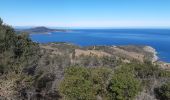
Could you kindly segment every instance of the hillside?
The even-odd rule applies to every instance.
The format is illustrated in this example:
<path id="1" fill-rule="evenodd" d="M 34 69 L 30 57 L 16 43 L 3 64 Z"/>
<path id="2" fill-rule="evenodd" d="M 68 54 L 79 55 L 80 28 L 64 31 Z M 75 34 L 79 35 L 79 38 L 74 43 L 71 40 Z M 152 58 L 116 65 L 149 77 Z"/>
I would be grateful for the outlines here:
<path id="1" fill-rule="evenodd" d="M 39 33 L 43 34 L 44 33 L 57 32 L 65 32 L 68 30 L 60 29 L 52 29 L 45 27 L 41 26 L 43 27 L 36 27 L 28 29 L 16 29 L 16 32 L 26 32 L 31 34 L 35 34 Z"/>
<path id="2" fill-rule="evenodd" d="M 5 24 L 0 20 L 0 100 L 170 100 L 169 92 L 170 94 L 170 73 L 168 64 L 163 62 L 158 61 L 155 49 L 149 46 L 135 46 L 131 45 L 123 46 L 101 46 L 79 47 L 79 46 L 67 43 L 53 43 L 43 44 L 35 43 L 30 39 L 28 34 L 23 33 L 19 34 L 16 34 L 13 28 Z"/>

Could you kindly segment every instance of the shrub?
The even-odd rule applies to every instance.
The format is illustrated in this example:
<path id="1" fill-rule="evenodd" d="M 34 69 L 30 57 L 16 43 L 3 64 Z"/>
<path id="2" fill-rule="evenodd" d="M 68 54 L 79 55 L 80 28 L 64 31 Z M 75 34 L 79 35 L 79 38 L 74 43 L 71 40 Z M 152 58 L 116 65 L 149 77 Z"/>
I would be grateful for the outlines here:
<path id="1" fill-rule="evenodd" d="M 60 84 L 60 86 L 59 90 L 63 95 L 64 98 L 74 100 L 95 100 L 97 95 L 103 98 L 103 99 L 126 100 L 132 99 L 140 90 L 140 81 L 138 80 L 134 77 L 132 69 L 130 67 L 122 66 L 121 69 L 115 70 L 117 71 L 113 74 L 111 69 L 109 68 L 104 67 L 96 68 L 75 67 L 71 67 L 67 68 L 65 72 L 65 76 L 63 80 Z M 111 77 L 111 81 L 110 79 Z"/>
<path id="2" fill-rule="evenodd" d="M 3 69 L 7 69 L 8 72 L 3 71 L 5 72 L 3 73 L 7 73 L 11 71 L 16 71 L 16 73 L 21 72 L 24 68 L 25 67 L 31 67 L 36 64 L 38 59 L 39 47 L 36 43 L 32 42 L 29 38 L 28 34 L 24 33 L 18 34 L 16 34 L 13 28 L 7 25 L 3 24 L 2 23 L 1 18 L 0 20 L 0 58 L 4 58 L 2 59 L 0 59 L 0 63 L 6 68 Z"/>
<path id="3" fill-rule="evenodd" d="M 161 100 L 170 100 L 170 82 L 168 82 L 164 84 L 160 87 L 156 88 L 155 89 L 155 93 L 157 98 Z"/>
<path id="4" fill-rule="evenodd" d="M 125 71 L 126 68 L 123 65 L 123 67 L 115 72 L 112 77 L 108 86 L 108 90 L 110 94 L 110 98 L 113 100 L 130 100 L 136 96 L 140 90 L 141 88 L 140 81 L 136 79 L 131 71 L 129 72 Z"/>
<path id="5" fill-rule="evenodd" d="M 100 95 L 101 97 L 106 98 L 108 93 L 107 88 L 108 82 L 110 77 L 112 73 L 112 70 L 109 68 L 102 67 L 100 68 L 95 68 L 91 70 L 91 73 L 92 81 L 95 92 L 96 95 Z"/>
<path id="6" fill-rule="evenodd" d="M 91 85 L 93 85 L 89 78 L 90 74 L 88 69 L 83 67 L 68 67 L 70 68 L 66 69 L 65 73 L 65 77 L 63 81 L 61 82 L 59 91 L 64 94 L 64 98 L 72 100 L 93 100 L 95 96 L 94 95 L 93 88 L 92 90 L 93 86 Z"/>
<path id="7" fill-rule="evenodd" d="M 170 78 L 170 71 L 168 70 L 160 70 L 159 76 L 161 77 Z"/>
<path id="8" fill-rule="evenodd" d="M 18 92 L 13 94 L 10 96 L 14 95 L 14 97 L 16 97 L 20 94 L 16 94 L 21 92 L 19 91 L 26 88 L 29 88 L 33 85 L 30 83 L 34 82 L 34 77 L 27 74 L 29 72 L 26 70 L 24 72 L 24 69 L 32 69 L 34 67 L 35 69 L 39 57 L 38 52 L 39 54 L 39 47 L 36 43 L 32 42 L 28 35 L 20 33 L 21 34 L 16 34 L 15 30 L 11 27 L 5 24 L 3 24 L 3 22 L 0 18 L 0 76 L 4 79 L 0 79 L 0 81 L 2 81 L 4 85 L 7 83 L 4 83 L 9 81 L 9 83 L 13 85 L 11 86 L 7 86 L 7 88 L 4 88 L 6 92 L 7 93 L 11 91 L 12 92 Z M 9 97 L 6 94 L 7 98 Z M 2 86 L 3 88 L 3 85 Z"/>
<path id="9" fill-rule="evenodd" d="M 149 62 L 143 63 L 139 63 L 133 62 L 129 64 L 127 64 L 123 65 L 127 67 L 130 69 L 126 72 L 130 71 L 134 71 L 133 72 L 136 76 L 137 78 L 144 79 L 155 78 L 160 76 L 159 73 L 160 75 L 160 70 L 158 66 L 157 65 L 153 65 L 153 64 Z M 123 71 L 125 71 L 124 69 Z"/>
<path id="10" fill-rule="evenodd" d="M 75 76 L 82 77 L 85 79 L 89 79 L 90 75 L 90 73 L 89 69 L 84 67 L 72 66 L 73 67 L 68 67 L 65 71 L 65 77 L 71 76 Z"/>
<path id="11" fill-rule="evenodd" d="M 134 65 L 135 67 L 135 71 L 137 72 L 137 76 L 140 78 L 147 78 L 154 77 L 158 77 L 159 71 L 159 69 L 157 65 L 154 65 L 150 63 L 147 63 L 143 64 Z"/>

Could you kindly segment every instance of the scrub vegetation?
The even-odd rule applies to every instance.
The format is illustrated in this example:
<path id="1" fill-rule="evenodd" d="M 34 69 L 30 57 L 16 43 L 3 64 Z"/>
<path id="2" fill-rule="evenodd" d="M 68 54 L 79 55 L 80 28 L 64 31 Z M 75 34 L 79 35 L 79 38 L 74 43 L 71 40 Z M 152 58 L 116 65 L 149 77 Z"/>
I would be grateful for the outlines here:
<path id="1" fill-rule="evenodd" d="M 170 100 L 170 71 L 164 69 L 159 66 L 156 62 L 154 63 L 148 60 L 140 60 L 133 58 L 134 56 L 122 54 L 119 53 L 128 53 L 128 51 L 124 52 L 121 48 L 116 48 L 104 46 L 92 47 L 86 47 L 84 48 L 69 44 L 65 43 L 59 43 L 39 44 L 32 41 L 27 33 L 16 33 L 12 27 L 7 25 L 0 19 L 0 99 L 3 100 L 134 100 L 150 100 L 154 99 L 163 100 Z M 121 52 L 115 51 L 117 50 L 121 50 Z M 130 47 L 125 49 L 130 49 Z M 131 49 L 131 54 L 133 53 Z"/>

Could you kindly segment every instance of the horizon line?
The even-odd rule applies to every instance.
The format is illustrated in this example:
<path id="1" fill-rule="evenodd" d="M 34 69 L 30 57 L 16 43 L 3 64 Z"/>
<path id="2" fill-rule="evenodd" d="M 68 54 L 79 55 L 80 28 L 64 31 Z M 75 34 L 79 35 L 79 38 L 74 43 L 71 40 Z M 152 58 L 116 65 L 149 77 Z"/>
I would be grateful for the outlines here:
<path id="1" fill-rule="evenodd" d="M 114 27 L 105 27 L 107 26 L 99 27 L 94 27 L 96 26 L 92 27 L 83 27 L 79 26 L 81 27 L 77 27 L 71 26 L 72 27 L 62 26 L 51 26 L 43 25 L 45 26 L 41 25 L 27 25 L 23 26 L 25 25 L 21 26 L 23 25 L 19 26 L 18 25 L 16 26 L 11 25 L 13 26 L 11 27 L 18 28 L 26 28 L 41 27 L 55 28 L 59 28 L 74 29 L 170 29 L 170 27 L 166 26 L 167 27 L 163 26 L 165 27 L 161 26 L 153 26 L 139 27 L 140 26 L 136 27 L 130 26 L 129 28 L 128 26 L 126 27 L 127 26 L 118 27 L 112 26 Z"/>

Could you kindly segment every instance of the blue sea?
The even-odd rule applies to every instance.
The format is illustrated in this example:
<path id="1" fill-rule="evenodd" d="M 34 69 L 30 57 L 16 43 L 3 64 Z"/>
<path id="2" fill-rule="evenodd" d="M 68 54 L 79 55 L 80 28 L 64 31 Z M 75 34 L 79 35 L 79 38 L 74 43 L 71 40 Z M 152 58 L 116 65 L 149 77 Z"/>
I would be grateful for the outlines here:
<path id="1" fill-rule="evenodd" d="M 159 58 L 163 61 L 170 62 L 170 29 L 76 29 L 78 30 L 73 30 L 66 32 L 57 32 L 46 34 L 31 34 L 30 36 L 33 41 L 41 43 L 56 42 L 66 42 L 74 44 L 81 46 L 103 45 L 108 45 L 106 46 L 115 45 L 146 45 L 154 47 L 157 50 Z"/>

